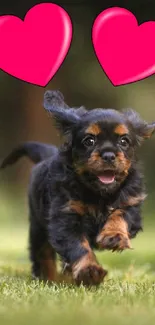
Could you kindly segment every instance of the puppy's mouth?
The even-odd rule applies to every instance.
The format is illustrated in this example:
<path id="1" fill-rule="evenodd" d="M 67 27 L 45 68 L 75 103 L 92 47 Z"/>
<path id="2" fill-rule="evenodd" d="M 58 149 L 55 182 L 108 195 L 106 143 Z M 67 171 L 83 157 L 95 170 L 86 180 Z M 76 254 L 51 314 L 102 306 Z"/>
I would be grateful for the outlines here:
<path id="1" fill-rule="evenodd" d="M 104 170 L 102 174 L 97 176 L 101 183 L 102 182 L 104 184 L 112 184 L 115 180 L 115 172 L 112 170 Z"/>

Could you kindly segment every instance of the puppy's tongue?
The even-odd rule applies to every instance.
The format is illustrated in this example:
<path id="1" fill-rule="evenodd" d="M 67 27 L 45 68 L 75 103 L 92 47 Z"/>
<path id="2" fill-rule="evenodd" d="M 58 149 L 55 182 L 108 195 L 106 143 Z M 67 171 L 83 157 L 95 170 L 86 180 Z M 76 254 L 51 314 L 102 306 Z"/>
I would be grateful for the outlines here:
<path id="1" fill-rule="evenodd" d="M 109 170 L 105 171 L 104 171 L 102 175 L 98 176 L 99 180 L 103 183 L 105 184 L 109 184 L 113 182 L 115 180 L 115 176 L 113 171 Z"/>

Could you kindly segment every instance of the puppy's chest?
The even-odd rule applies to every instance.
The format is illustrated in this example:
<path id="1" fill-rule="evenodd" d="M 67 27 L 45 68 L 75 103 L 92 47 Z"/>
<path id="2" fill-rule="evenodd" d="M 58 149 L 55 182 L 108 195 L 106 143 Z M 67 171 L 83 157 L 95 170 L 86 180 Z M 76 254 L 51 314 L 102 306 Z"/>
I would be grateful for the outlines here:
<path id="1" fill-rule="evenodd" d="M 102 202 L 102 201 L 97 203 L 91 202 L 93 203 L 86 203 L 84 204 L 85 208 L 85 213 L 83 216 L 83 220 L 82 220 L 84 231 L 96 235 L 100 229 L 101 228 L 103 227 L 108 217 L 109 213 L 109 206 L 104 201 Z"/>

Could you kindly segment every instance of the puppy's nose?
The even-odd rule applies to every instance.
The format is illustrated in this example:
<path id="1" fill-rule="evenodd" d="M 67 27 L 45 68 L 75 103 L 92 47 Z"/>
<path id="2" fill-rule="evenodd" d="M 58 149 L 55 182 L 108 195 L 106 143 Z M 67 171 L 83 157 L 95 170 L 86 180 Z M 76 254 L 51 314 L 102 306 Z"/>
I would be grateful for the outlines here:
<path id="1" fill-rule="evenodd" d="M 104 162 L 109 163 L 114 162 L 116 156 L 115 155 L 113 152 L 104 152 L 102 155 L 102 157 L 104 161 Z"/>

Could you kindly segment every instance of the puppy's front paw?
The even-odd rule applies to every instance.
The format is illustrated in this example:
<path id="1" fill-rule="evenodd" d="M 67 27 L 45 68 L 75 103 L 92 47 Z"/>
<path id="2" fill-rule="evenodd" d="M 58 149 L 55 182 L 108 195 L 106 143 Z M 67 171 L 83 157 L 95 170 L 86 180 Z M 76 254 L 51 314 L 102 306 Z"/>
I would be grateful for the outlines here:
<path id="1" fill-rule="evenodd" d="M 127 234 L 118 231 L 114 232 L 114 231 L 112 232 L 104 230 L 99 235 L 97 238 L 97 242 L 100 248 L 114 251 L 120 251 L 120 252 L 126 249 L 131 249 L 131 243 L 129 238 Z"/>
<path id="2" fill-rule="evenodd" d="M 96 263 L 90 263 L 88 264 L 87 264 L 81 268 L 79 268 L 75 266 L 73 273 L 73 277 L 77 285 L 80 285 L 81 283 L 86 286 L 88 286 L 99 285 L 103 280 L 107 273 L 101 266 Z"/>

